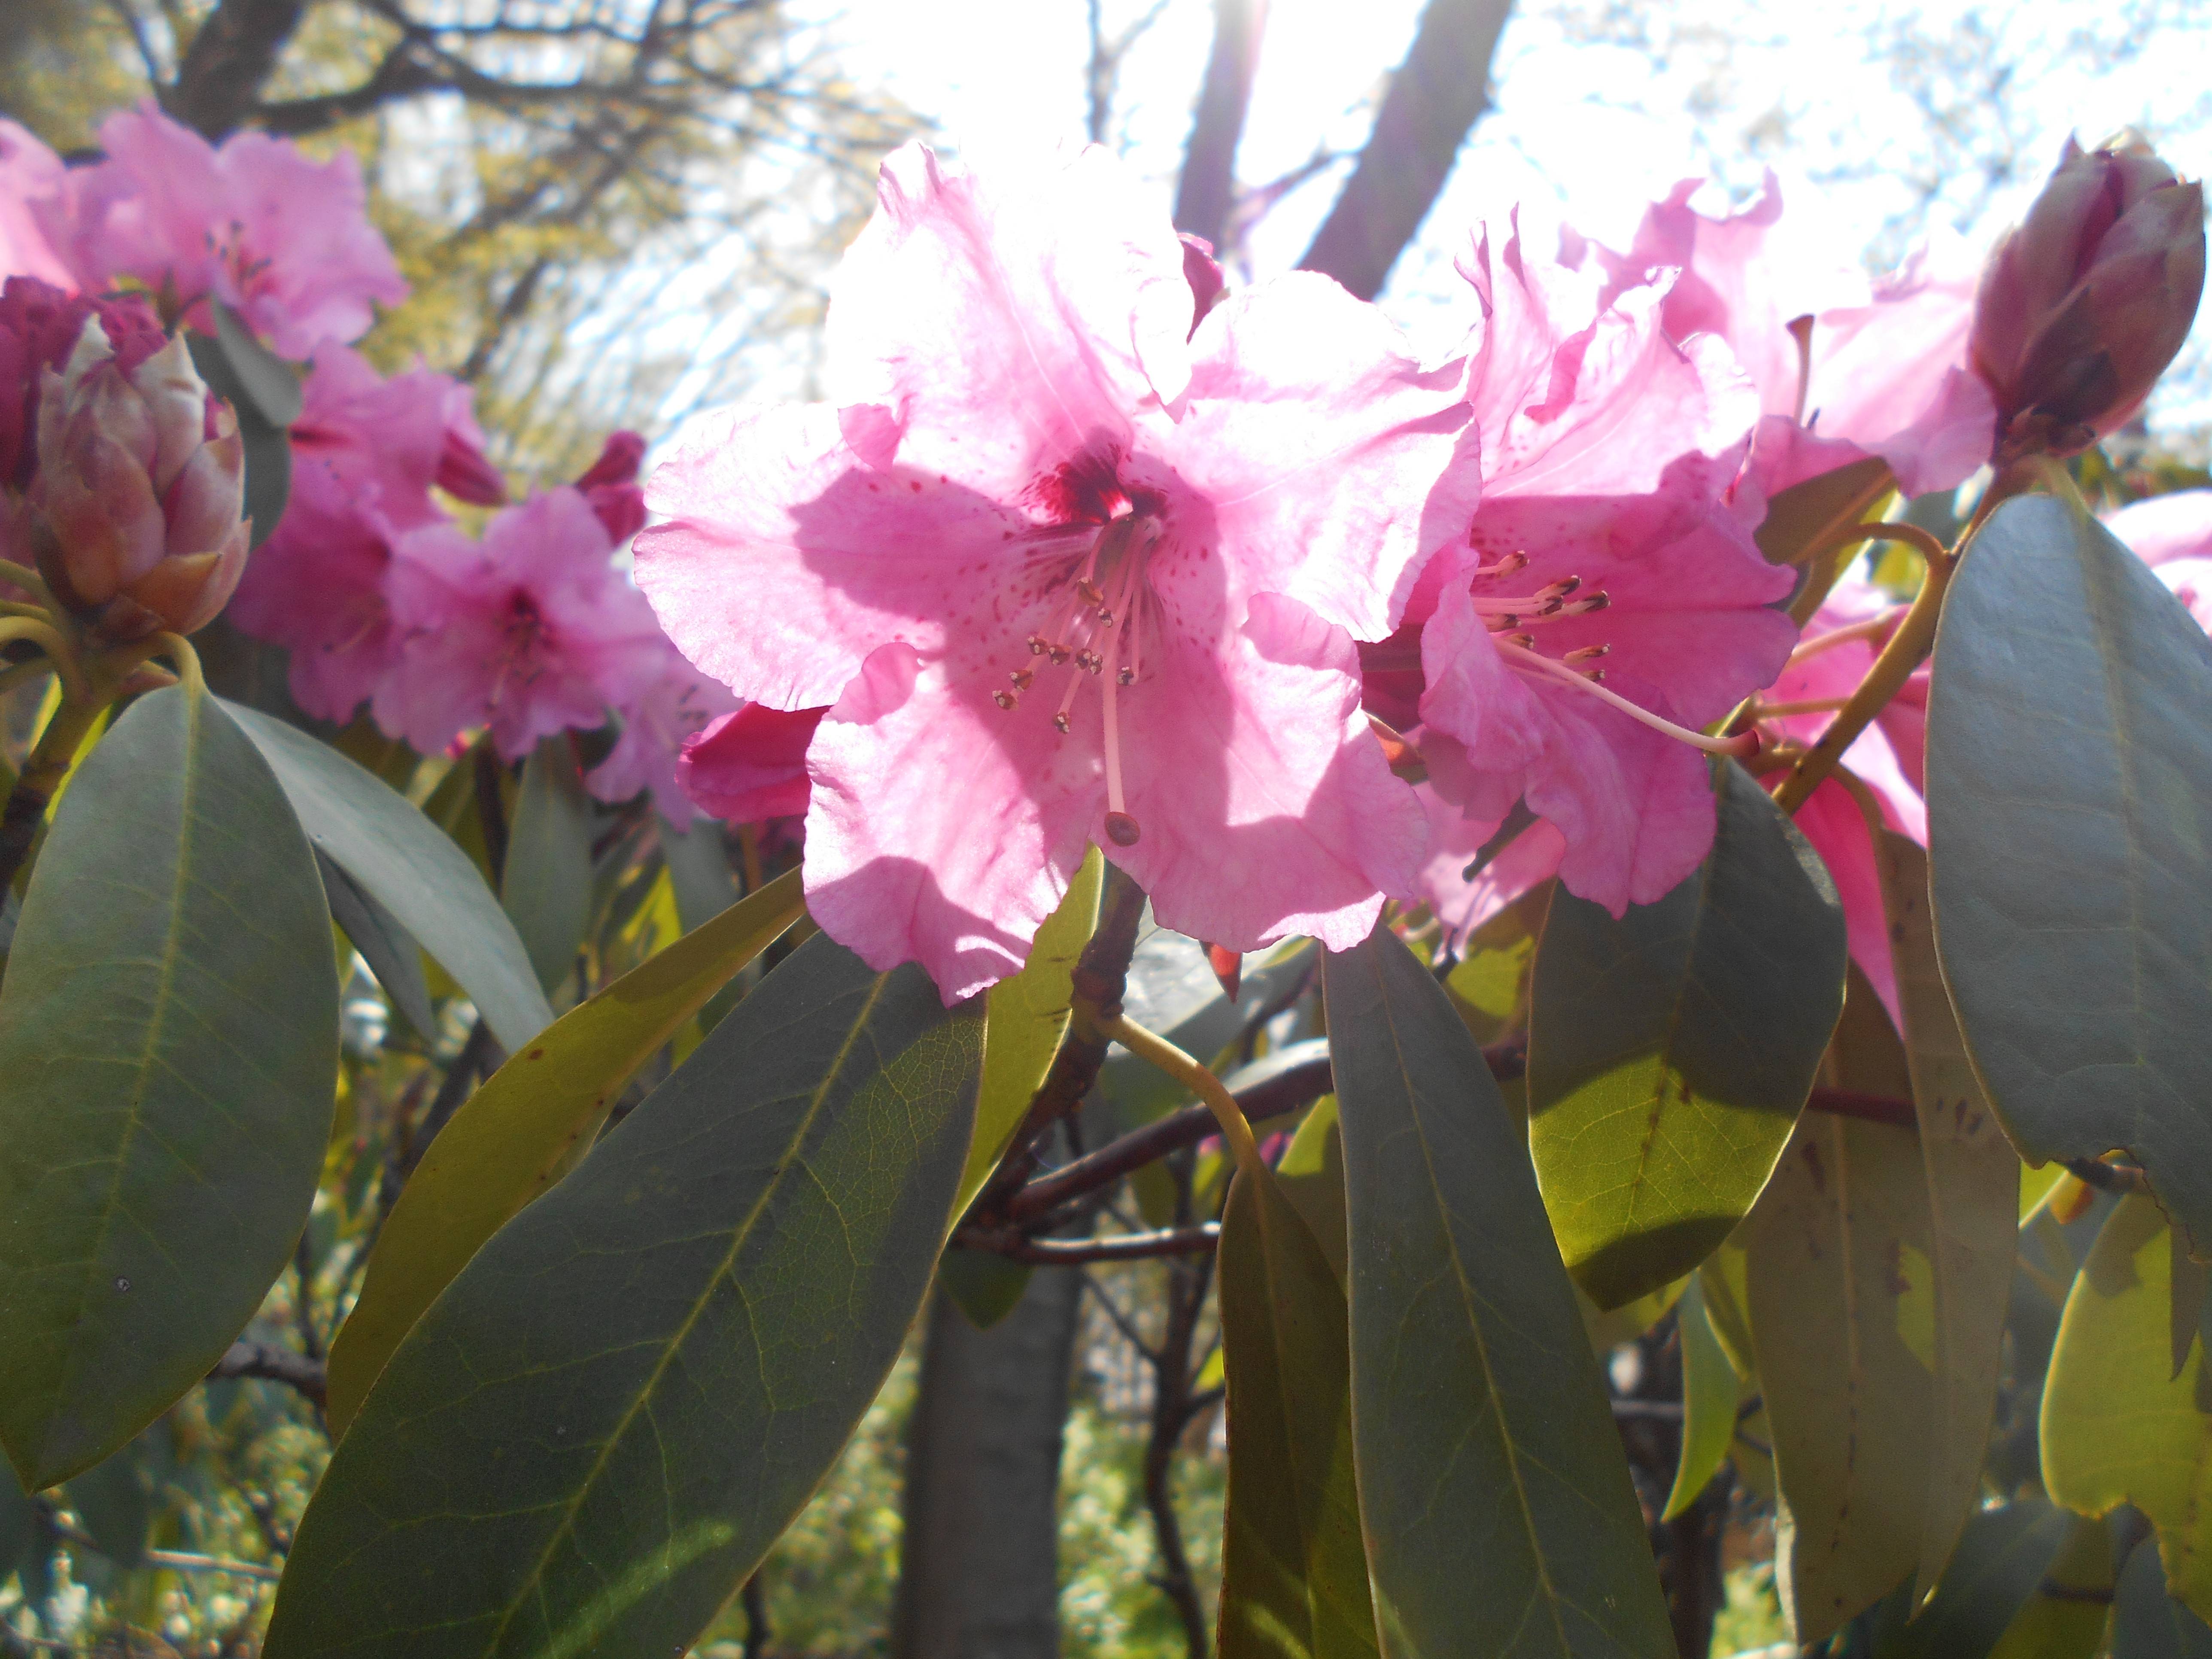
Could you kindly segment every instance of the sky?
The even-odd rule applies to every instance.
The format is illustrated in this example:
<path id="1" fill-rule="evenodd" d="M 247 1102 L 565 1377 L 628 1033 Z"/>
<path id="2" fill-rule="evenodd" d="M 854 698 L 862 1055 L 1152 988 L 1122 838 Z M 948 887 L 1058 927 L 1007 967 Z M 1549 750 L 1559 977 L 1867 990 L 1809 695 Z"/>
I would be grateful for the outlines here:
<path id="1" fill-rule="evenodd" d="M 1467 326 L 1465 288 L 1450 268 L 1475 219 L 1519 209 L 1531 228 L 1565 221 L 1601 241 L 1625 244 L 1645 204 L 1682 178 L 1717 176 L 1710 204 L 1744 198 L 1771 163 L 1784 179 L 1785 227 L 1838 258 L 1893 258 L 1926 223 L 1945 224 L 1982 245 L 2020 212 L 2070 128 L 2091 142 L 2124 123 L 2142 126 L 2186 176 L 2212 172 L 2212 24 L 2179 0 L 1844 0 L 1784 9 L 1734 0 L 1523 0 L 1493 63 L 1494 110 L 1479 125 L 1415 243 L 1402 255 L 1381 301 L 1427 356 L 1443 356 Z M 855 82 L 882 88 L 937 128 L 940 143 L 975 158 L 1085 137 L 1086 0 L 799 0 Z M 1364 138 L 1379 93 L 1413 37 L 1421 0 L 1273 0 L 1237 173 L 1247 185 L 1284 176 L 1324 149 L 1353 151 Z M 1170 203 L 1212 28 L 1210 0 L 1159 0 L 1157 18 L 1127 53 L 1109 137 Z M 1334 198 L 1341 167 L 1285 197 L 1251 237 L 1248 278 L 1291 267 Z M 2153 410 L 2161 428 L 2212 426 L 2212 329 L 2201 319 L 2179 375 Z M 1109 37 L 1151 9 L 1152 0 L 1100 0 Z M 2010 152 L 2016 177 L 1992 181 L 1981 162 Z M 2009 81 L 1997 104 L 1978 94 L 1995 70 Z M 1947 124 L 1970 135 L 1963 146 L 1942 137 Z"/>

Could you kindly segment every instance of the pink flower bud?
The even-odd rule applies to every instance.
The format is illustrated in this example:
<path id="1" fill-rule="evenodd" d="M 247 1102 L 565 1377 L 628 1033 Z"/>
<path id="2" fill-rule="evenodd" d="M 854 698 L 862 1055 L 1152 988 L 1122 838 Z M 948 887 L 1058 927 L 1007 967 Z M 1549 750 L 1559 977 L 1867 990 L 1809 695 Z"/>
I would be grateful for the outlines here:
<path id="1" fill-rule="evenodd" d="M 137 639 L 162 629 L 189 634 L 220 611 L 244 570 L 250 527 L 242 518 L 245 453 L 234 415 L 202 382 L 181 337 L 170 340 L 130 368 L 95 317 L 87 319 L 61 372 L 44 368 L 36 418 L 37 463 L 27 492 L 31 538 L 40 570 L 57 597 L 110 642 Z"/>
<path id="2" fill-rule="evenodd" d="M 2064 456 L 2084 449 L 2136 413 L 2190 332 L 2203 285 L 2206 258 L 2202 186 L 2180 180 L 2139 135 L 2126 130 L 2087 154 L 2069 140 L 2060 164 L 2021 224 L 1995 246 L 1981 277 L 1971 345 L 1973 364 L 1992 389 L 1999 407 L 1997 459 L 2041 452 Z"/>

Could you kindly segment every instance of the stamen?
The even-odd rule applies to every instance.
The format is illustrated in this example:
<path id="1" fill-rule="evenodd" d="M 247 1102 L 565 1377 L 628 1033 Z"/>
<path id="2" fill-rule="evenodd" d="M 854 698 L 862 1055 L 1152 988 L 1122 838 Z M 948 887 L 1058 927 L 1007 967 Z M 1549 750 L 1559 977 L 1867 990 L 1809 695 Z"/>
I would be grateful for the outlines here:
<path id="1" fill-rule="evenodd" d="M 1084 672 L 1096 675 L 1102 671 L 1104 659 L 1097 651 L 1086 648 L 1077 653 L 1075 661 L 1077 667 Z"/>
<path id="2" fill-rule="evenodd" d="M 1048 646 L 1048 654 L 1053 665 L 1065 665 L 1069 659 L 1072 653 L 1066 646 L 1057 643 Z"/>
<path id="3" fill-rule="evenodd" d="M 1001 710 L 1011 710 L 1016 707 L 1018 701 L 1018 694 L 1004 690 L 999 690 L 993 692 L 993 701 Z"/>
<path id="4" fill-rule="evenodd" d="M 1027 639 L 1028 647 L 1032 655 L 1044 655 L 1050 650 L 1050 643 L 1042 635 L 1032 632 Z"/>
<path id="5" fill-rule="evenodd" d="M 1026 691 L 1033 683 L 1034 674 L 1031 670 L 1024 669 L 1011 672 L 1009 675 L 1010 683 L 1017 691 Z"/>
<path id="6" fill-rule="evenodd" d="M 1563 599 L 1577 592 L 1583 586 L 1583 579 L 1578 575 L 1572 575 L 1550 584 L 1538 591 L 1538 597 Z"/>
<path id="7" fill-rule="evenodd" d="M 1126 848 L 1138 844 L 1141 832 L 1137 822 L 1126 810 L 1118 738 L 1117 691 L 1119 674 L 1106 677 L 1103 690 L 1103 748 L 1109 809 L 1104 823 L 1109 837 L 1117 846 Z"/>
<path id="8" fill-rule="evenodd" d="M 1525 649 L 1533 650 L 1536 645 L 1536 639 L 1534 635 L 1524 632 L 1506 634 L 1500 636 L 1504 641 Z"/>
<path id="9" fill-rule="evenodd" d="M 1611 647 L 1609 644 L 1601 643 L 1577 648 L 1563 653 L 1562 660 L 1571 665 L 1595 659 L 1609 653 Z"/>
<path id="10" fill-rule="evenodd" d="M 1104 594 L 1099 587 L 1086 577 L 1079 580 L 1076 585 L 1076 590 L 1088 606 L 1097 607 L 1104 604 Z"/>
<path id="11" fill-rule="evenodd" d="M 1495 563 L 1477 568 L 1472 574 L 1474 577 L 1492 577 L 1511 574 L 1527 567 L 1529 562 L 1528 556 L 1523 551 L 1516 551 L 1505 556 Z"/>
<path id="12" fill-rule="evenodd" d="M 1576 616 L 1592 614 L 1609 608 L 1611 602 L 1609 593 L 1601 590 L 1561 606 L 1559 614 Z"/>
<path id="13" fill-rule="evenodd" d="M 1493 616 L 1486 619 L 1486 625 L 1495 623 L 1489 630 L 1495 633 L 1518 628 L 1522 619 L 1519 613 L 1508 611 Z"/>
<path id="14" fill-rule="evenodd" d="M 1852 641 L 1877 638 L 1889 632 L 1908 607 L 1899 606 L 1870 618 L 1805 639 L 1792 652 L 1785 665 L 1785 668 Z"/>
<path id="15" fill-rule="evenodd" d="M 1498 647 L 1513 665 L 1540 673 L 1559 683 L 1583 690 L 1654 730 L 1708 753 L 1746 758 L 1759 752 L 1759 741 L 1756 732 L 1747 732 L 1721 739 L 1679 726 L 1595 683 L 1595 674 L 1580 672 L 1522 647 L 1501 641 Z"/>

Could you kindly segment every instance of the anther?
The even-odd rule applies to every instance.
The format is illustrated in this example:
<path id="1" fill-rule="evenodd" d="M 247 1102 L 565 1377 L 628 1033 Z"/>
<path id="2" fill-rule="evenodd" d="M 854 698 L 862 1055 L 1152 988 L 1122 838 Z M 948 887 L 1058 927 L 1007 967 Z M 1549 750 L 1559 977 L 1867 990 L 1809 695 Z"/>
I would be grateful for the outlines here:
<path id="1" fill-rule="evenodd" d="M 1053 665 L 1059 665 L 1066 664 L 1069 659 L 1071 653 L 1067 647 L 1054 642 L 1048 647 L 1048 653 Z"/>
<path id="2" fill-rule="evenodd" d="M 1117 679 L 1121 685 L 1126 686 L 1133 684 L 1138 677 L 1134 668 L 1127 665 L 1123 665 L 1118 670 Z"/>
<path id="3" fill-rule="evenodd" d="M 1086 648 L 1077 653 L 1075 659 L 1076 665 L 1084 672 L 1096 674 L 1101 672 L 1103 666 L 1103 659 L 1097 651 Z"/>
<path id="4" fill-rule="evenodd" d="M 1076 585 L 1078 592 L 1087 604 L 1094 607 L 1103 605 L 1104 593 L 1096 584 L 1087 579 L 1079 579 Z"/>
<path id="5" fill-rule="evenodd" d="M 1523 632 L 1504 635 L 1505 641 L 1525 649 L 1534 650 L 1536 644 L 1535 637 L 1532 635 Z"/>
<path id="6" fill-rule="evenodd" d="M 1018 699 L 1015 693 L 1003 690 L 993 691 L 993 699 L 995 704 L 1003 710 L 1011 710 L 1017 705 Z"/>
<path id="7" fill-rule="evenodd" d="M 1607 672 L 1601 668 L 1579 670 L 1586 679 L 1594 684 L 1601 684 L 1607 679 Z"/>
<path id="8" fill-rule="evenodd" d="M 1563 607 L 1566 613 L 1573 615 L 1586 615 L 1607 609 L 1611 603 L 1609 594 L 1601 589 Z"/>
<path id="9" fill-rule="evenodd" d="M 1028 636 L 1027 643 L 1030 652 L 1034 655 L 1045 655 L 1050 649 L 1050 643 L 1041 635 L 1034 633 Z"/>
<path id="10" fill-rule="evenodd" d="M 1140 828 L 1134 817 L 1124 811 L 1109 811 L 1104 819 L 1107 836 L 1117 847 L 1128 848 L 1138 844 L 1141 835 Z"/>
<path id="11" fill-rule="evenodd" d="M 1095 611 L 1096 617 L 1103 626 L 1110 627 L 1115 623 L 1115 613 L 1109 608 L 1102 605 Z"/>
<path id="12" fill-rule="evenodd" d="M 1027 690 L 1033 683 L 1034 676 L 1032 671 L 1024 669 L 1010 672 L 1009 681 L 1017 691 Z"/>
<path id="13" fill-rule="evenodd" d="M 1538 597 L 1547 599 L 1565 599 L 1577 591 L 1583 586 L 1583 579 L 1578 575 L 1571 575 L 1566 578 L 1555 581 L 1539 590 Z"/>
<path id="14" fill-rule="evenodd" d="M 1493 564 L 1480 567 L 1472 574 L 1478 577 L 1498 576 L 1514 574 L 1525 568 L 1529 562 L 1528 556 L 1523 551 L 1516 551 L 1507 555 Z"/>
<path id="15" fill-rule="evenodd" d="M 1609 654 L 1611 646 L 1603 643 L 1575 648 L 1564 653 L 1562 659 L 1570 664 L 1589 661 Z"/>
<path id="16" fill-rule="evenodd" d="M 1071 716 L 1067 710 L 1062 709 L 1055 713 L 1054 723 L 1057 730 L 1064 735 L 1069 732 L 1072 724 Z"/>
<path id="17" fill-rule="evenodd" d="M 1505 613 L 1488 618 L 1492 633 L 1507 632 L 1518 627 L 1522 619 L 1517 613 Z"/>

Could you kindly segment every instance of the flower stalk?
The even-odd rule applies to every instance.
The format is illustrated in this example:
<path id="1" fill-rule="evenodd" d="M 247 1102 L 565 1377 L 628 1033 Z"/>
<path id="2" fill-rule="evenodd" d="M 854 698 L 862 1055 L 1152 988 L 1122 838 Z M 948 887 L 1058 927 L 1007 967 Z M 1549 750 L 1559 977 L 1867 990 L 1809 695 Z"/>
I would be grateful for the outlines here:
<path id="1" fill-rule="evenodd" d="M 1260 1155 L 1253 1131 L 1237 1100 L 1209 1068 L 1171 1042 L 1119 1015 L 1099 1024 L 1100 1035 L 1115 1041 L 1197 1095 L 1213 1114 L 1239 1170 L 1254 1181 L 1264 1180 L 1269 1173 Z"/>

